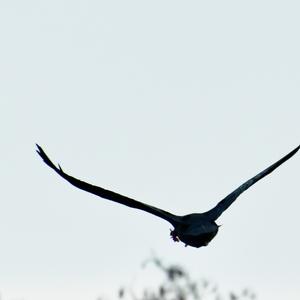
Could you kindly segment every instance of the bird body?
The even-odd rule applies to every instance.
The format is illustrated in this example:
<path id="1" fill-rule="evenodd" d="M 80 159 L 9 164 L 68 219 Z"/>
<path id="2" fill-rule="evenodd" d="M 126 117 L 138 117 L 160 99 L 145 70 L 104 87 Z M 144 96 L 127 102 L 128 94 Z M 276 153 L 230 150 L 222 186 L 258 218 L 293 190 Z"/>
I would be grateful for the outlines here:
<path id="1" fill-rule="evenodd" d="M 297 147 L 282 158 L 264 170 L 245 182 L 222 200 L 212 209 L 203 213 L 194 213 L 183 216 L 178 216 L 166 211 L 144 203 L 119 194 L 88 183 L 66 174 L 58 164 L 58 168 L 49 158 L 41 147 L 37 144 L 37 152 L 46 164 L 56 172 L 60 176 L 76 187 L 105 199 L 113 201 L 133 208 L 142 210 L 157 216 L 167 221 L 172 224 L 174 228 L 170 233 L 171 238 L 176 242 L 182 241 L 187 247 L 187 245 L 198 248 L 203 246 L 207 246 L 209 243 L 216 235 L 220 226 L 215 222 L 226 209 L 236 200 L 238 196 L 258 181 L 272 172 L 291 157 L 299 150 L 300 146 Z"/>
<path id="2" fill-rule="evenodd" d="M 204 214 L 197 213 L 186 215 L 181 218 L 181 222 L 176 226 L 174 226 L 174 230 L 170 234 L 174 241 L 182 241 L 186 246 L 189 245 L 198 248 L 202 246 L 207 246 L 210 241 L 214 238 L 218 231 L 219 226 L 213 221 L 206 218 Z"/>

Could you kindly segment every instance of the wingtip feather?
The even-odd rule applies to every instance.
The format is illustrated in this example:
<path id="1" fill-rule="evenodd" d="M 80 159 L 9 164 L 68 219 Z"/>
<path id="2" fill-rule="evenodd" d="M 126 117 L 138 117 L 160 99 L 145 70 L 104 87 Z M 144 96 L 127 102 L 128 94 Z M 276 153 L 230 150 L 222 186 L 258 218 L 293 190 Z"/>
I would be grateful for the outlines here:
<path id="1" fill-rule="evenodd" d="M 291 157 L 292 156 L 298 152 L 300 148 L 300 145 L 298 146 L 293 150 L 290 152 Z"/>
<path id="2" fill-rule="evenodd" d="M 57 172 L 60 173 L 58 172 L 63 172 L 61 167 L 59 165 L 59 169 L 55 166 L 53 162 L 52 162 L 44 151 L 41 146 L 36 143 L 36 147 L 37 147 L 36 151 L 42 159 L 46 164 Z"/>

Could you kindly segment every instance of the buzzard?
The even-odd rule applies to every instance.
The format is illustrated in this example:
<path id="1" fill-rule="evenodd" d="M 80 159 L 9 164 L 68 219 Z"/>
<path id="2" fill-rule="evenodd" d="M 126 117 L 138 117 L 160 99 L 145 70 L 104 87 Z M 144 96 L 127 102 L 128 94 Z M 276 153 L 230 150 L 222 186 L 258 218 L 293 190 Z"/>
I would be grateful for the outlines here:
<path id="1" fill-rule="evenodd" d="M 236 200 L 238 196 L 258 181 L 269 174 L 294 155 L 299 150 L 300 145 L 282 158 L 241 185 L 222 200 L 214 207 L 206 212 L 202 213 L 194 213 L 182 216 L 175 215 L 162 209 L 155 207 L 100 187 L 88 183 L 71 176 L 64 172 L 60 165 L 56 166 L 49 158 L 41 147 L 37 143 L 37 152 L 46 164 L 51 168 L 59 175 L 71 184 L 80 189 L 105 199 L 120 203 L 129 207 L 146 211 L 171 223 L 174 228 L 170 233 L 171 238 L 176 242 L 182 241 L 186 246 L 190 246 L 198 248 L 203 246 L 207 246 L 211 240 L 215 237 L 218 232 L 219 227 L 216 223 L 216 221 L 227 208 Z"/>

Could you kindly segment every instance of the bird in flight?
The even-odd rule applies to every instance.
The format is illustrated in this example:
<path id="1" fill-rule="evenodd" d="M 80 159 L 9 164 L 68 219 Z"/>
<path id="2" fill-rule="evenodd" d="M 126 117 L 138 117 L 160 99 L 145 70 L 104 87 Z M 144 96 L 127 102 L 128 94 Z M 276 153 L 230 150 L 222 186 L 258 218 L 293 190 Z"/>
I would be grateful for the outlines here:
<path id="1" fill-rule="evenodd" d="M 169 212 L 122 195 L 88 183 L 71 176 L 64 172 L 60 165 L 56 166 L 49 158 L 41 147 L 37 144 L 37 152 L 46 164 L 51 168 L 59 175 L 71 184 L 80 189 L 106 199 L 137 209 L 143 210 L 161 218 L 169 222 L 174 228 L 170 233 L 171 238 L 176 242 L 182 241 L 186 246 L 190 246 L 198 248 L 203 246 L 207 246 L 210 241 L 215 237 L 218 232 L 219 226 L 215 222 L 228 207 L 236 200 L 238 196 L 258 181 L 269 174 L 295 154 L 299 150 L 300 145 L 285 156 L 264 170 L 241 185 L 222 200 L 214 207 L 208 211 L 203 213 L 194 213 L 182 216 L 175 215 Z"/>

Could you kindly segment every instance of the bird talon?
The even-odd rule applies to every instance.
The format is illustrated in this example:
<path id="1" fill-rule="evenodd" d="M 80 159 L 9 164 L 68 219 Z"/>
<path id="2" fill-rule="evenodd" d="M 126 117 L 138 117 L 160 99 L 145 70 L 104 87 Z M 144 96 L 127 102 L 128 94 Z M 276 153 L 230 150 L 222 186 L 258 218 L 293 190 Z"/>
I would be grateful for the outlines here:
<path id="1" fill-rule="evenodd" d="M 171 239 L 175 242 L 179 242 L 180 240 L 178 236 L 177 235 L 176 231 L 175 230 L 171 230 L 170 228 L 170 233 Z"/>

